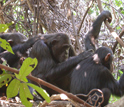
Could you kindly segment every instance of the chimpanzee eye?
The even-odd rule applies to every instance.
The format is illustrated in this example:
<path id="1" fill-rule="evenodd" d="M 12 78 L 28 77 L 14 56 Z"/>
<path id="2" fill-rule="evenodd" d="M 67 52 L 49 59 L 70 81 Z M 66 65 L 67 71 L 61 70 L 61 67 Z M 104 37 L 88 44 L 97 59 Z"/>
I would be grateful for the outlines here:
<path id="1" fill-rule="evenodd" d="M 64 45 L 63 48 L 65 50 L 70 48 L 70 45 Z"/>

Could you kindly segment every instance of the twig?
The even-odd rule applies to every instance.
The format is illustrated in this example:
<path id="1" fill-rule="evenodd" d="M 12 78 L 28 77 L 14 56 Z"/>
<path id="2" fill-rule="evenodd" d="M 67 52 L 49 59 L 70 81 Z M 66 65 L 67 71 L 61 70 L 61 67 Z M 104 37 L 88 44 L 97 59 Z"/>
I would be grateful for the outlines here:
<path id="1" fill-rule="evenodd" d="M 3 9 L 12 2 L 15 2 L 17 0 L 10 0 L 8 1 L 4 4 Z"/>
<path id="2" fill-rule="evenodd" d="M 37 78 L 33 76 L 30 75 L 26 77 L 31 80 L 36 82 L 37 83 L 45 86 L 56 91 L 60 93 L 62 93 L 66 95 L 68 95 L 66 96 L 73 100 L 78 102 L 86 106 L 87 107 L 91 107 L 89 104 L 79 98 L 74 95 L 63 90 L 45 81 L 39 78 Z M 5 66 L 1 64 L 0 63 L 0 68 L 4 69 L 8 71 L 10 71 L 14 73 L 17 73 L 18 75 L 19 71 L 19 70 L 14 69 L 10 67 Z"/>
<path id="3" fill-rule="evenodd" d="M 81 46 L 79 42 L 79 40 L 75 27 L 75 25 L 73 13 L 71 10 L 70 4 L 69 0 L 68 1 L 68 8 L 69 10 L 67 11 L 70 11 L 71 21 L 72 19 L 72 25 L 74 33 L 74 35 L 76 39 L 75 44 L 75 48 L 78 47 L 79 48 L 79 52 L 82 52 L 82 50 Z"/>
<path id="4" fill-rule="evenodd" d="M 115 53 L 115 49 L 117 46 L 118 43 L 117 40 L 113 47 L 112 49 L 114 54 Z M 121 38 L 124 34 L 124 28 L 123 28 L 119 36 Z"/>
<path id="5" fill-rule="evenodd" d="M 92 5 L 94 0 L 93 0 L 91 1 L 90 1 L 89 5 L 85 13 L 80 25 L 78 30 L 77 33 L 79 35 L 82 25 L 87 14 L 89 10 Z"/>
<path id="6" fill-rule="evenodd" d="M 119 37 L 116 32 L 115 33 L 113 29 L 109 24 L 107 20 L 106 19 L 105 24 L 109 30 L 111 34 L 118 42 L 119 43 L 120 43 L 122 47 L 124 47 L 124 43 L 123 42 Z M 101 0 L 97 0 L 99 9 L 101 13 L 103 11 L 101 3 Z"/>
<path id="7" fill-rule="evenodd" d="M 114 8 L 113 8 L 113 1 L 109 0 L 110 1 L 109 5 L 110 3 L 112 6 L 112 8 L 111 6 L 115 19 L 117 19 L 117 16 L 116 16 Z"/>
<path id="8" fill-rule="evenodd" d="M 118 13 L 122 16 L 123 19 L 124 17 L 124 15 L 118 10 L 110 4 L 107 3 L 103 1 L 101 2 L 103 3 L 110 6 Z"/>
<path id="9" fill-rule="evenodd" d="M 10 19 L 12 21 L 14 21 L 14 23 L 18 23 L 19 24 L 24 28 L 29 35 L 30 37 L 31 35 L 31 34 L 24 25 L 25 24 L 19 23 L 19 21 L 14 20 L 5 13 L 3 14 L 7 16 L 6 17 Z"/>
<path id="10" fill-rule="evenodd" d="M 29 8 L 34 15 L 34 11 L 29 0 L 27 0 L 27 5 L 28 3 Z"/>

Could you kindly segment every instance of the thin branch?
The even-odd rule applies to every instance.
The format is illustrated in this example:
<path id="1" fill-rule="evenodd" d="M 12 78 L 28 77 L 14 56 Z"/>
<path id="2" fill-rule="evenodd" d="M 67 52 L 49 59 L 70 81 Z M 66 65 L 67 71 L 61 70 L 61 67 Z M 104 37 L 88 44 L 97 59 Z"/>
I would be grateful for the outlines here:
<path id="1" fill-rule="evenodd" d="M 113 47 L 112 49 L 114 54 L 115 53 L 115 49 L 117 46 L 118 43 L 117 40 Z M 121 38 L 124 34 L 124 28 L 123 28 L 119 36 Z"/>
<path id="2" fill-rule="evenodd" d="M 80 25 L 78 30 L 77 33 L 79 35 L 82 25 L 87 14 L 92 5 L 94 0 L 90 1 L 89 5 L 85 13 Z"/>
<path id="3" fill-rule="evenodd" d="M 34 11 L 31 5 L 29 0 L 27 0 L 27 5 L 28 3 L 29 8 L 34 15 Z"/>
<path id="4" fill-rule="evenodd" d="M 79 98 L 74 95 L 63 90 L 45 81 L 39 78 L 33 77 L 35 76 L 28 75 L 27 78 L 31 80 L 36 82 L 37 83 L 45 86 L 56 91 L 57 92 L 62 93 L 66 95 L 68 96 L 66 97 L 70 97 L 69 98 L 82 104 L 87 107 L 91 107 L 89 104 Z M 17 73 L 18 75 L 19 71 L 19 70 L 14 69 L 10 67 L 8 67 L 4 65 L 0 64 L 0 68 L 4 69 L 8 71 L 10 71 L 14 73 Z"/>
<path id="5" fill-rule="evenodd" d="M 110 4 L 107 3 L 103 1 L 101 2 L 103 3 L 110 6 L 118 13 L 122 16 L 123 19 L 124 17 L 124 15 L 118 10 Z"/>
<path id="6" fill-rule="evenodd" d="M 3 9 L 12 2 L 15 2 L 17 0 L 11 0 L 7 1 L 3 6 Z"/>
<path id="7" fill-rule="evenodd" d="M 10 19 L 12 21 L 14 21 L 14 23 L 17 23 L 21 25 L 26 31 L 29 35 L 30 37 L 31 35 L 31 34 L 28 30 L 24 25 L 25 24 L 19 23 L 19 21 L 14 20 L 5 13 L 3 14 L 7 16 L 6 17 Z"/>
<path id="8" fill-rule="evenodd" d="M 82 51 L 81 45 L 80 45 L 78 36 L 76 31 L 74 18 L 73 13 L 71 10 L 70 4 L 69 0 L 68 1 L 68 8 L 69 10 L 67 11 L 70 11 L 71 21 L 72 19 L 72 25 L 74 33 L 75 38 L 76 36 L 75 48 L 78 47 L 79 48 L 79 52 L 83 52 Z"/>

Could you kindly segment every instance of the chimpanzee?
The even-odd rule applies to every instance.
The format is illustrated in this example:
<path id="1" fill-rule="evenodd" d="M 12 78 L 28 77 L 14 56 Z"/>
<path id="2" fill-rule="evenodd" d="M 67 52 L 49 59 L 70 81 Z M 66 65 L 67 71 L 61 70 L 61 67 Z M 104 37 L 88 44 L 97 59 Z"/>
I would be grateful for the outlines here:
<path id="1" fill-rule="evenodd" d="M 26 42 L 28 38 L 24 35 L 21 33 L 16 33 L 18 32 L 14 33 L 6 33 L 0 34 L 0 38 L 4 39 L 8 42 L 10 43 L 11 47 L 12 47 L 18 44 Z M 4 51 L 4 50 L 1 46 L 0 49 L 0 53 Z"/>
<path id="2" fill-rule="evenodd" d="M 95 47 L 95 39 L 97 39 L 99 34 L 102 23 L 104 21 L 105 21 L 107 18 L 109 23 L 110 23 L 112 19 L 111 13 L 108 11 L 105 11 L 101 12 L 101 13 L 94 22 L 92 26 L 92 28 L 88 33 L 85 38 L 85 50 L 92 49 L 95 51 L 96 50 Z"/>
<path id="3" fill-rule="evenodd" d="M 34 37 L 29 39 L 24 43 L 18 44 L 12 47 L 13 51 L 15 54 L 11 54 L 10 52 L 6 51 L 5 51 L 1 53 L 0 54 L 0 58 L 3 58 L 7 61 L 7 63 L 10 67 L 14 67 L 17 68 L 18 62 L 22 56 L 26 56 L 27 58 L 27 53 L 26 53 L 28 49 L 32 47 L 35 42 L 40 38 L 38 37 Z M 0 59 L 0 63 L 2 63 L 2 60 Z"/>
<path id="4" fill-rule="evenodd" d="M 7 64 L 11 67 L 18 68 L 19 64 L 19 61 L 22 56 L 23 56 L 27 57 L 27 53 L 26 53 L 29 48 L 31 48 L 36 41 L 39 40 L 39 37 L 34 37 L 32 38 L 31 38 L 24 43 L 18 44 L 14 46 L 13 46 L 12 50 L 13 48 L 13 52 L 16 54 L 11 54 L 10 52 L 6 51 L 5 51 L 1 53 L 0 54 L 0 63 L 3 63 L 3 59 L 2 61 L 3 57 L 7 62 Z M 0 89 L 0 95 L 4 93 L 5 95 L 6 91 L 6 88 L 8 87 L 4 86 L 1 88 Z M 1 75 L 3 71 L 0 69 L 0 73 Z"/>
<path id="5" fill-rule="evenodd" d="M 107 47 L 101 47 L 96 50 L 94 54 L 87 58 L 88 59 L 83 60 L 76 66 L 71 75 L 71 79 L 70 92 L 74 94 L 88 94 L 92 89 L 97 88 L 102 90 L 104 95 L 104 101 L 102 105 L 103 106 L 107 104 L 109 104 L 108 103 L 110 96 L 111 93 L 118 96 L 122 96 L 124 93 L 124 73 L 121 77 L 119 81 L 116 81 L 111 73 L 112 63 L 113 55 L 112 50 Z"/>
<path id="6" fill-rule="evenodd" d="M 72 49 L 69 37 L 64 33 L 56 33 L 54 34 L 50 34 L 44 35 L 43 39 L 37 41 L 33 46 L 29 56 L 33 58 L 35 58 L 35 56 L 38 60 L 38 64 L 36 68 L 31 72 L 32 75 L 38 78 L 40 78 L 48 82 L 58 86 L 57 81 L 58 80 L 69 73 L 76 65 L 86 57 L 87 57 L 92 54 L 92 51 L 87 51 L 82 53 L 77 56 L 74 56 L 74 53 Z M 46 87 L 41 86 L 50 94 L 50 95 L 55 93 L 57 93 L 52 90 Z M 40 84 L 34 83 L 33 81 L 31 82 L 38 85 Z M 71 52 L 73 53 L 68 53 Z M 61 85 L 60 83 L 59 85 Z M 73 57 L 70 57 L 71 56 Z"/>

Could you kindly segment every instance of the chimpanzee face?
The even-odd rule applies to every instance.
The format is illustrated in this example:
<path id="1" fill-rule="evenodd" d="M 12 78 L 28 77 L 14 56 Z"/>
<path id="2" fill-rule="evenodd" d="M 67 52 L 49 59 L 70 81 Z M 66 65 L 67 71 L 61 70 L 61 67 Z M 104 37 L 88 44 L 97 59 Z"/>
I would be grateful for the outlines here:
<path id="1" fill-rule="evenodd" d="M 52 46 L 52 49 L 53 55 L 56 61 L 61 62 L 62 62 L 68 59 L 69 55 L 70 44 L 67 42 L 68 43 L 57 42 L 56 44 Z"/>

